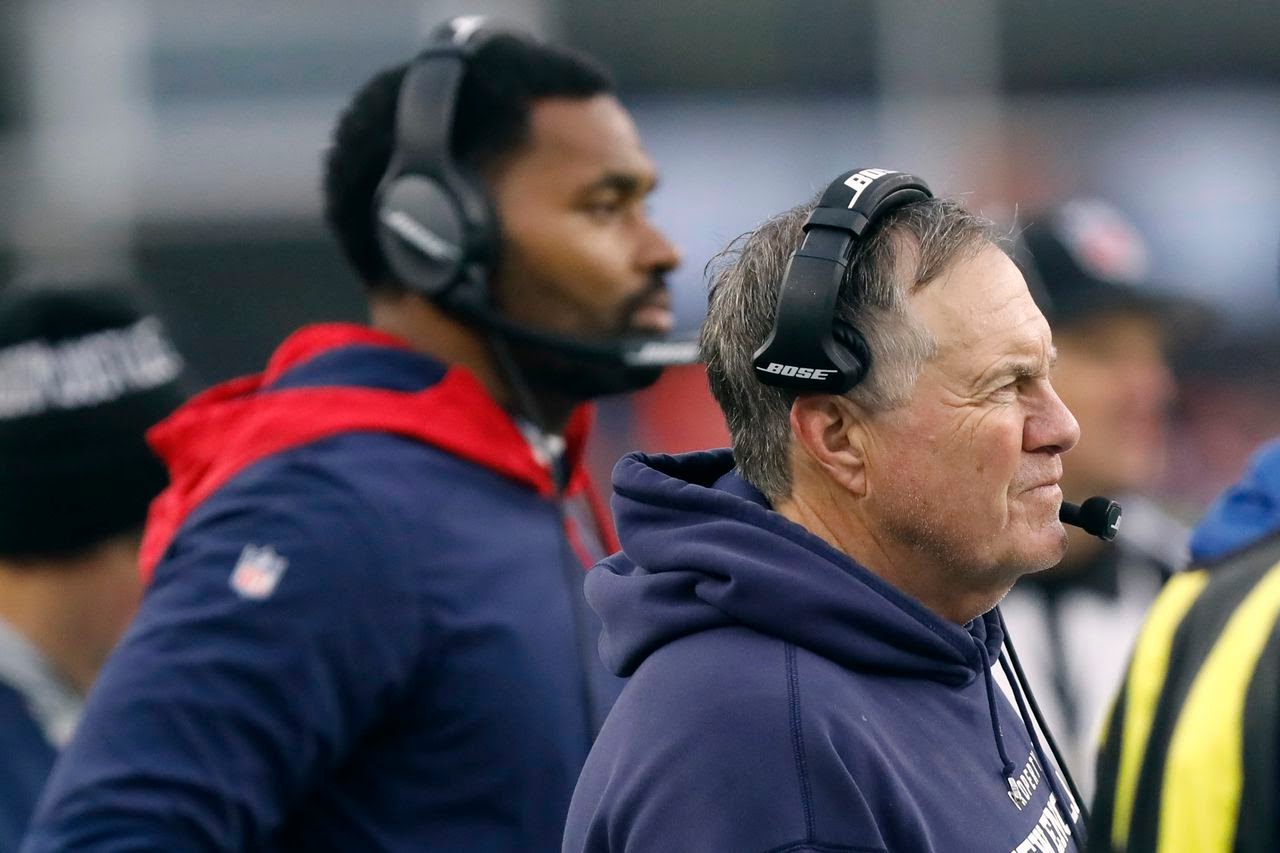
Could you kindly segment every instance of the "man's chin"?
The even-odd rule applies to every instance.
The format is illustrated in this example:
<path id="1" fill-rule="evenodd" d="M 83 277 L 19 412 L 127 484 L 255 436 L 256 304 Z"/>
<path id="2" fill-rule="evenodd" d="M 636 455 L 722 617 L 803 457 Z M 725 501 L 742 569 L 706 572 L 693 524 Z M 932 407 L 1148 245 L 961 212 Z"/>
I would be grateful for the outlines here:
<path id="1" fill-rule="evenodd" d="M 1068 545 L 1068 535 L 1063 524 L 1056 519 L 1037 532 L 1038 541 L 1027 553 L 1027 565 L 1026 574 L 1032 574 L 1047 570 L 1059 564 L 1067 553 Z"/>

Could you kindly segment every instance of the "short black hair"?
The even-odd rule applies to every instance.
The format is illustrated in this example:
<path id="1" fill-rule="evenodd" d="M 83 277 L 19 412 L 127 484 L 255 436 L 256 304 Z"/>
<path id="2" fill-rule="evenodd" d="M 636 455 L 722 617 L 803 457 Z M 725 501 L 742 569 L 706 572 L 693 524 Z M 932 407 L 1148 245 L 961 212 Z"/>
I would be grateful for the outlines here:
<path id="1" fill-rule="evenodd" d="M 566 49 L 544 44 L 523 36 L 503 34 L 492 37 L 471 58 L 459 91 L 457 111 L 451 137 L 451 150 L 456 161 L 479 174 L 522 146 L 528 138 L 530 109 L 536 100 L 551 97 L 587 98 L 615 90 L 610 76 L 591 59 Z M 368 288 L 399 288 L 390 273 L 377 240 L 374 222 L 374 196 L 387 168 L 393 150 L 398 96 L 408 65 L 402 64 L 380 71 L 359 90 L 339 117 L 325 161 L 323 188 L 325 219 L 348 261 Z"/>

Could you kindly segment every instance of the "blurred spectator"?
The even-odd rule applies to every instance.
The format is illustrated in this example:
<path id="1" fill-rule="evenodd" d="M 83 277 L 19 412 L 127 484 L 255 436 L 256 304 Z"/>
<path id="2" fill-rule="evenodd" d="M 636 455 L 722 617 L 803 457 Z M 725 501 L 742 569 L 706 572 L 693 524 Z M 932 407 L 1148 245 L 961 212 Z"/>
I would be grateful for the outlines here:
<path id="1" fill-rule="evenodd" d="M 136 608 L 141 586 L 137 565 L 140 532 L 148 505 L 167 482 L 163 467 L 146 446 L 143 433 L 180 403 L 178 380 L 182 363 L 155 317 L 143 314 L 127 292 L 107 287 L 23 287 L 0 293 L 0 851 L 15 850 L 58 750 L 67 742 L 78 719 L 85 694 Z"/>
<path id="2" fill-rule="evenodd" d="M 1172 344 L 1185 341 L 1207 318 L 1202 308 L 1157 290 L 1145 281 L 1146 251 L 1136 231 L 1120 214 L 1100 201 L 1078 200 L 1031 217 L 1021 237 L 1020 264 L 1050 324 L 1058 354 L 1052 382 L 1081 425 L 1081 440 L 1063 459 L 1062 489 L 1066 499 L 1077 501 L 1099 494 L 1120 499 L 1125 509 L 1118 539 L 1111 544 L 1069 527 L 1070 549 L 1057 568 L 1022 578 L 1001 606 L 1035 694 L 1076 778 L 1082 780 L 1086 797 L 1091 789 L 1093 750 L 1102 719 L 1122 672 L 1127 652 L 1163 582 L 1185 563 L 1186 529 L 1142 494 L 1155 486 L 1165 459 L 1169 411 L 1177 389 L 1167 358 Z"/>

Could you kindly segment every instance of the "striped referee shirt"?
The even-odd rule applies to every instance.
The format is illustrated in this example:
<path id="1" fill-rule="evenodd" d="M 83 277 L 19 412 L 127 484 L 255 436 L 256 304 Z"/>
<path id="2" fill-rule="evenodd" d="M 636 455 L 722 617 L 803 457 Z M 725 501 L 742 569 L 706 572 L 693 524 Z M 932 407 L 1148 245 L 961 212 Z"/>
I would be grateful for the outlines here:
<path id="1" fill-rule="evenodd" d="M 1136 645 L 1122 687 L 1105 728 L 1098 760 L 1097 787 L 1090 835 L 1094 851 L 1184 853 L 1280 851 L 1280 536 L 1273 535 L 1212 565 L 1179 574 L 1171 579 L 1154 605 Z"/>

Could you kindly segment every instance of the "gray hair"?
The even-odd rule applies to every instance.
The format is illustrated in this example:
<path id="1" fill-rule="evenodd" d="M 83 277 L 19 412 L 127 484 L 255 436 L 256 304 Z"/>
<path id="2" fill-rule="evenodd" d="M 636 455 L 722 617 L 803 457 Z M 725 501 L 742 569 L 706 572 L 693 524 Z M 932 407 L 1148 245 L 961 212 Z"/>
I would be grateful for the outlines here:
<path id="1" fill-rule="evenodd" d="M 707 265 L 712 272 L 707 316 L 699 343 L 713 393 L 726 418 L 740 474 L 775 503 L 791 495 L 789 411 L 797 393 L 761 383 L 756 377 L 751 358 L 771 330 L 779 291 L 788 261 L 802 241 L 802 227 L 818 199 L 775 216 L 755 230 L 737 238 Z M 965 211 L 955 199 L 928 199 L 903 206 L 886 217 L 858 249 L 837 301 L 836 318 L 860 330 L 874 359 L 865 379 L 845 395 L 867 411 L 887 410 L 902 404 L 910 395 L 923 366 L 936 352 L 936 342 L 908 310 L 908 297 L 960 261 L 974 255 L 986 245 L 1003 246 L 1004 241 L 991 221 Z"/>

